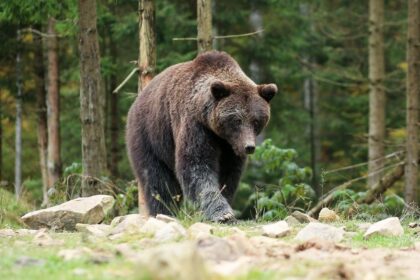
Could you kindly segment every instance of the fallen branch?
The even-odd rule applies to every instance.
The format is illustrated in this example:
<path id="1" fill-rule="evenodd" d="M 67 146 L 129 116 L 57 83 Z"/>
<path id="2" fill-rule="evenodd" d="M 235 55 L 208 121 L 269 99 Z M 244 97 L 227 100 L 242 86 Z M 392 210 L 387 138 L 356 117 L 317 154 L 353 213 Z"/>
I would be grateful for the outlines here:
<path id="1" fill-rule="evenodd" d="M 367 194 L 363 200 L 357 201 L 359 203 L 371 203 L 378 195 L 382 193 L 390 187 L 399 179 L 403 176 L 404 172 L 404 163 L 403 161 L 393 165 L 386 168 L 395 167 L 391 171 L 387 173 L 384 177 L 369 190 L 368 190 Z M 323 207 L 327 206 L 333 201 L 335 192 L 339 190 L 347 189 L 349 187 L 354 183 L 360 180 L 365 179 L 371 176 L 383 171 L 385 168 L 384 168 L 364 176 L 359 177 L 346 182 L 336 187 L 323 197 L 319 201 L 313 208 L 308 211 L 308 215 L 313 216 L 317 215 Z M 399 173 L 402 172 L 402 174 Z"/>
<path id="2" fill-rule="evenodd" d="M 389 188 L 404 175 L 404 163 L 400 163 L 399 165 L 385 175 L 379 182 L 374 185 L 369 189 L 364 197 L 357 200 L 357 203 L 362 204 L 364 203 L 368 204 L 373 202 L 379 195 L 383 193 Z"/>
<path id="3" fill-rule="evenodd" d="M 341 190 L 347 189 L 349 187 L 356 181 L 353 180 L 351 180 L 347 182 L 340 185 L 336 187 L 320 200 L 318 202 L 313 208 L 309 210 L 307 214 L 312 217 L 314 217 L 319 213 L 322 208 L 328 205 L 333 201 L 334 197 L 336 191 Z"/>
<path id="4" fill-rule="evenodd" d="M 215 36 L 211 38 L 214 39 L 219 39 L 234 38 L 250 36 L 252 36 L 256 34 L 264 32 L 264 29 L 262 29 L 254 32 L 239 34 L 233 35 Z M 171 40 L 176 41 L 185 41 L 190 40 L 195 41 L 199 39 L 196 37 L 186 37 L 184 38 L 174 38 Z"/>
<path id="5" fill-rule="evenodd" d="M 137 67 L 133 69 L 129 74 L 117 88 L 113 90 L 114 95 L 115 94 L 118 93 L 118 92 L 130 79 L 134 74 L 138 72 L 138 68 Z"/>

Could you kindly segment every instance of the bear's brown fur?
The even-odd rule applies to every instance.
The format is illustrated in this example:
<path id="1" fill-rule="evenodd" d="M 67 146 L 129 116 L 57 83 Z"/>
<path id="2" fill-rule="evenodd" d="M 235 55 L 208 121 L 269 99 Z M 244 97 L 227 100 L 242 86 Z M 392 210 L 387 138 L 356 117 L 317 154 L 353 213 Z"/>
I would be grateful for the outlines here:
<path id="1" fill-rule="evenodd" d="M 159 213 L 170 214 L 173 206 L 178 203 L 180 197 L 185 197 L 198 204 L 207 219 L 221 222 L 234 220 L 233 212 L 229 204 L 237 188 L 247 155 L 255 150 L 255 138 L 267 124 L 270 114 L 269 102 L 278 90 L 274 84 L 257 85 L 245 75 L 235 60 L 226 53 L 213 51 L 200 55 L 192 61 L 178 64 L 170 67 L 155 77 L 134 102 L 128 114 L 126 138 L 129 157 L 136 177 L 142 186 L 149 213 L 154 216 Z"/>

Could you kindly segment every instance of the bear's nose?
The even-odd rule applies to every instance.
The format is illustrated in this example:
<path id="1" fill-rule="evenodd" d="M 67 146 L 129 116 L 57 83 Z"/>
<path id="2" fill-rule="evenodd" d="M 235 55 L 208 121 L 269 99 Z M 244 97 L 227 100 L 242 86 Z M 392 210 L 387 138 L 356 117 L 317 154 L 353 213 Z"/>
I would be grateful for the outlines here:
<path id="1" fill-rule="evenodd" d="M 255 150 L 255 146 L 253 145 L 247 145 L 246 147 L 245 145 L 245 150 L 247 154 L 253 154 Z"/>

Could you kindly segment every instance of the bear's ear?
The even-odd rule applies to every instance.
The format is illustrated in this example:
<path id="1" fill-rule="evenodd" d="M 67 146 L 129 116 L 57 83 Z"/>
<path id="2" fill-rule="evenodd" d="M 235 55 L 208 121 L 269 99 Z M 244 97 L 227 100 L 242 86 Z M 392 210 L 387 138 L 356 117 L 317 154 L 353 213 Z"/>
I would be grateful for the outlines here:
<path id="1" fill-rule="evenodd" d="M 229 86 L 220 81 L 216 81 L 211 84 L 211 92 L 215 99 L 218 100 L 223 98 L 229 95 L 230 93 L 230 91 Z"/>
<path id="2" fill-rule="evenodd" d="M 274 84 L 266 84 L 262 85 L 258 85 L 258 91 L 259 95 L 263 98 L 268 102 L 272 101 L 271 100 L 277 92 L 278 90 L 276 85 Z"/>

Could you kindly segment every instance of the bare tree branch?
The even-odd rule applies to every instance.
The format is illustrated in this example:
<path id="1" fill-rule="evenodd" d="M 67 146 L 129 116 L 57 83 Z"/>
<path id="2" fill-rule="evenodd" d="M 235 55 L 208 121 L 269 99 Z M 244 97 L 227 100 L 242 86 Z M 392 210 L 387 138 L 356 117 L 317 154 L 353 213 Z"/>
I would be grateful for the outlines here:
<path id="1" fill-rule="evenodd" d="M 114 95 L 115 94 L 118 93 L 118 92 L 130 79 L 134 74 L 138 72 L 139 69 L 136 67 L 137 68 L 133 68 L 131 72 L 129 74 L 117 88 L 113 90 Z"/>
<path id="2" fill-rule="evenodd" d="M 242 37 L 251 36 L 264 32 L 264 29 L 262 29 L 254 32 L 239 34 L 231 35 L 215 36 L 211 39 L 218 39 L 235 38 Z M 176 41 L 186 41 L 190 40 L 191 41 L 196 41 L 197 39 L 197 37 L 187 37 L 183 38 L 174 38 L 171 40 Z"/>

